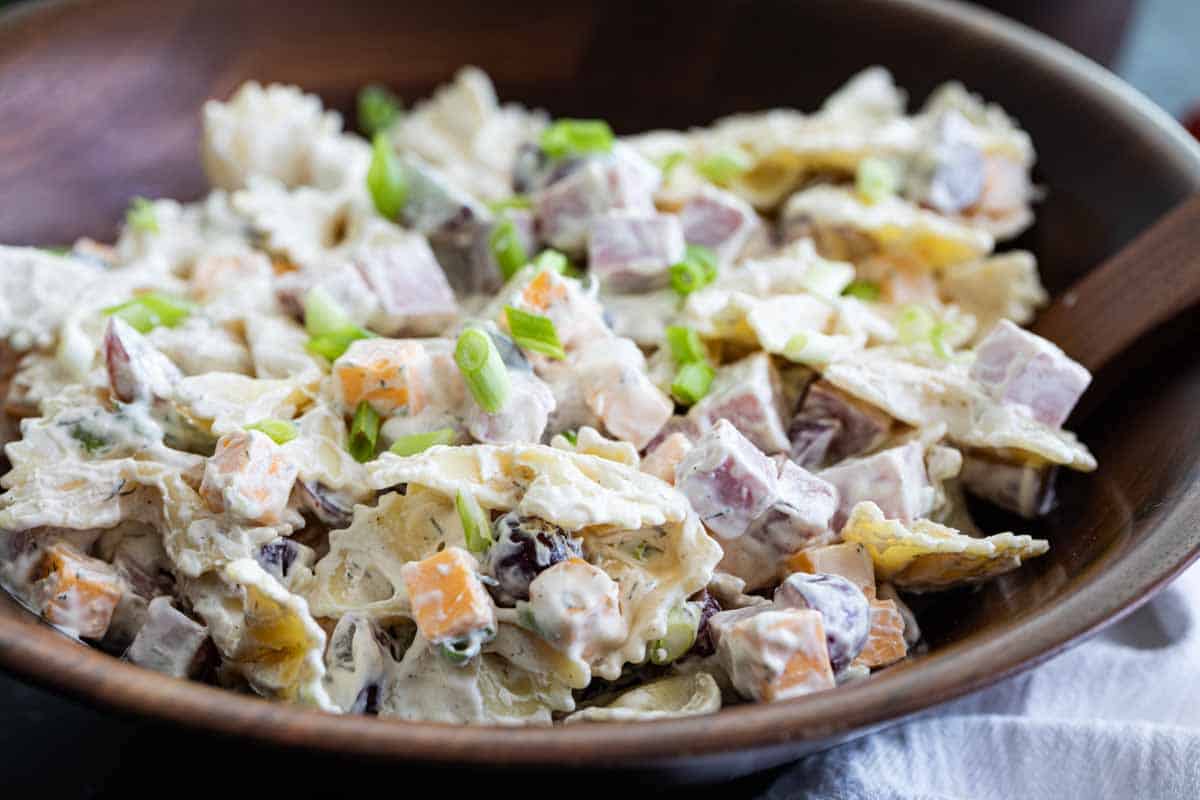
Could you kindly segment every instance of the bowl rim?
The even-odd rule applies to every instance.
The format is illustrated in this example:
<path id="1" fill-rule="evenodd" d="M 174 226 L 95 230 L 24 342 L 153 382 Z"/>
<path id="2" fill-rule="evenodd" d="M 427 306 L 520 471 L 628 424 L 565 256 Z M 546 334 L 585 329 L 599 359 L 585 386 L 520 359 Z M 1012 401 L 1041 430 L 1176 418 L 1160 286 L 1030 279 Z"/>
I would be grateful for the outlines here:
<path id="1" fill-rule="evenodd" d="M 744 750 L 795 746 L 801 742 L 849 736 L 893 723 L 1032 668 L 1134 610 L 1200 556 L 1200 483 L 1184 488 L 1156 528 L 1181 550 L 1174 560 L 1137 543 L 1101 577 L 1085 571 L 1057 603 L 1028 618 L 1009 620 L 986 642 L 955 642 L 920 660 L 918 669 L 894 668 L 866 682 L 795 701 L 737 706 L 711 716 L 652 721 L 506 729 L 496 737 L 496 727 L 388 720 L 323 713 L 172 678 L 137 667 L 77 643 L 24 613 L 15 618 L 0 614 L 0 666 L 26 680 L 102 707 L 262 742 L 319 751 L 446 764 L 540 767 L 573 765 L 635 767 L 697 759 Z M 1048 37 L 990 11 L 937 0 L 869 0 L 903 6 L 910 13 L 963 29 L 985 41 L 1001 43 L 1077 84 L 1077 89 L 1135 123 L 1200 189 L 1200 146 L 1163 110 L 1101 66 Z M 91 2 L 87 0 L 53 0 L 42 5 L 20 4 L 0 16 L 0 29 L 36 25 L 43 17 Z M 1093 591 L 1100 580 L 1110 592 Z"/>

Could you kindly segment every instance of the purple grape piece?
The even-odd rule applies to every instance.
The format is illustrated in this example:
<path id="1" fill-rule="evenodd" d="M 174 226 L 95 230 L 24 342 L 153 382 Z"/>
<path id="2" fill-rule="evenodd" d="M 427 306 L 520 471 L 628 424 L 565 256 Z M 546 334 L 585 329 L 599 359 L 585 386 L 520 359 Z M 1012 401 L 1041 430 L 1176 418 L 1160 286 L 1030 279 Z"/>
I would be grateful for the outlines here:
<path id="1" fill-rule="evenodd" d="M 701 606 L 701 614 L 695 642 L 689 654 L 703 657 L 711 655 L 716 650 L 710 635 L 708 624 L 711 617 L 722 610 L 720 605 L 714 596 L 705 589 L 691 598 L 693 602 L 699 602 Z"/>
<path id="2" fill-rule="evenodd" d="M 779 586 L 774 595 L 774 603 L 785 608 L 813 609 L 821 613 L 825 629 L 831 665 L 835 673 L 847 666 L 865 647 L 870 631 L 870 605 L 864 593 L 854 584 L 841 576 L 825 574 L 793 573 Z"/>
<path id="3" fill-rule="evenodd" d="M 486 570 L 495 580 L 497 585 L 488 587 L 499 605 L 511 607 L 519 600 L 529 600 L 529 584 L 539 574 L 551 566 L 574 557 L 582 557 L 582 541 L 568 536 L 565 531 L 539 518 L 522 516 L 515 512 L 508 512 L 493 524 L 496 541 L 488 552 Z"/>
<path id="4" fill-rule="evenodd" d="M 263 545 L 260 549 L 256 559 L 264 570 L 280 580 L 285 580 L 299 552 L 299 546 L 289 539 L 281 538 Z"/>

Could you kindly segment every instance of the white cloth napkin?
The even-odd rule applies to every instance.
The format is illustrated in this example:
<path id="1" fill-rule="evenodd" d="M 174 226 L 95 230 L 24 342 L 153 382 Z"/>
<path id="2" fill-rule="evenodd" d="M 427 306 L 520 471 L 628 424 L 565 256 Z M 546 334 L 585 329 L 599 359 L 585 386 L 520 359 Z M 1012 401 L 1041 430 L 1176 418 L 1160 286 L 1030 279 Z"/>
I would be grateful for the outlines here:
<path id="1" fill-rule="evenodd" d="M 1200 565 L 1196 565 L 1135 613 L 1079 646 L 1028 673 L 943 707 L 934 714 L 807 758 L 782 774 L 763 795 L 770 800 L 805 797 L 844 800 L 935 800 L 966 798 L 973 800 L 1059 800 L 1111 798 L 1144 800 L 1200 798 Z"/>

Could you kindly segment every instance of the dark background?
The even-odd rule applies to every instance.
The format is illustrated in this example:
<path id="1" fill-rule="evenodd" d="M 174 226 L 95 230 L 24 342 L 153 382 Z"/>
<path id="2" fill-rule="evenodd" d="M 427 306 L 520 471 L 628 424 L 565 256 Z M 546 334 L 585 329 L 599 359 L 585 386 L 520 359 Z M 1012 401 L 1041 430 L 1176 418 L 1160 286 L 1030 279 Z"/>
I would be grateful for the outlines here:
<path id="1" fill-rule="evenodd" d="M 212 796 L 292 799 L 359 794 L 366 790 L 394 794 L 418 793 L 430 798 L 501 792 L 575 797 L 602 786 L 581 776 L 481 775 L 462 770 L 434 773 L 404 765 L 354 763 L 346 759 L 290 753 L 93 709 L 0 675 L 0 797 L 71 798 L 75 797 Z M 1053 35 L 1112 68 L 1176 116 L 1184 116 L 1200 98 L 1200 85 L 1195 68 L 1194 45 L 1200 38 L 1200 1 L 1186 0 L 989 0 L 982 4 L 1003 11 Z M 662 787 L 632 786 L 626 778 L 612 791 L 665 794 L 691 798 L 756 796 L 768 791 L 778 770 L 720 786 L 664 791 Z M 0 0 L 0 10 L 13 3 Z"/>

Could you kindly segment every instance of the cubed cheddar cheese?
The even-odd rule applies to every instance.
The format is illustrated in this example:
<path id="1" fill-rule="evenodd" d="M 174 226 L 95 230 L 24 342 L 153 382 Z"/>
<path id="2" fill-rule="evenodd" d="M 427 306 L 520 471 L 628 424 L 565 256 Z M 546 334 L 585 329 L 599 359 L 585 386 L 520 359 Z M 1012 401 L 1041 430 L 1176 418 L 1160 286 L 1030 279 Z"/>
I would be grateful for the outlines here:
<path id="1" fill-rule="evenodd" d="M 529 282 L 521 293 L 519 306 L 534 313 L 546 311 L 553 305 L 567 297 L 567 286 L 564 280 L 553 271 L 547 269 L 540 272 Z"/>
<path id="2" fill-rule="evenodd" d="M 496 629 L 495 608 L 489 595 L 478 576 L 474 558 L 462 548 L 450 547 L 423 560 L 405 564 L 401 573 L 418 630 L 425 639 L 432 642 L 443 642 L 467 636 L 484 629 Z"/>
<path id="3" fill-rule="evenodd" d="M 423 379 L 429 374 L 431 367 L 430 356 L 420 341 L 374 338 L 356 341 L 333 365 L 332 373 L 336 397 L 347 413 L 352 413 L 361 401 L 367 401 L 380 415 L 389 416 L 400 410 L 407 410 L 409 414 L 417 414 L 425 407 L 427 390 Z"/>
<path id="4" fill-rule="evenodd" d="M 842 543 L 806 549 L 796 553 L 789 558 L 786 565 L 788 573 L 801 572 L 815 574 L 832 574 L 841 576 L 860 587 L 869 600 L 876 597 L 876 587 L 873 562 L 865 547 L 858 543 Z"/>
<path id="5" fill-rule="evenodd" d="M 777 701 L 832 688 L 836 685 L 829 658 L 825 632 L 820 612 L 808 609 L 790 609 L 758 612 L 737 622 L 721 635 L 718 646 L 718 656 L 725 667 L 735 688 L 745 697 L 758 701 Z"/>
<path id="6" fill-rule="evenodd" d="M 277 524 L 283 519 L 298 472 L 297 466 L 287 459 L 278 445 L 263 433 L 256 431 L 241 431 L 224 435 L 218 442 L 215 453 L 206 463 L 200 494 L 214 512 L 228 512 L 250 522 L 265 525 Z"/>
<path id="7" fill-rule="evenodd" d="M 853 663 L 859 663 L 871 668 L 886 666 L 902 659 L 907 655 L 907 644 L 904 637 L 905 623 L 896 603 L 891 600 L 871 600 L 871 628 L 867 643 Z"/>
<path id="8" fill-rule="evenodd" d="M 41 614 L 48 622 L 71 631 L 84 638 L 101 639 L 110 626 L 114 612 L 125 591 L 124 583 L 114 568 L 105 562 L 86 556 L 67 543 L 59 542 L 46 548 L 39 570 L 45 575 L 38 583 L 37 591 L 41 601 Z"/>

